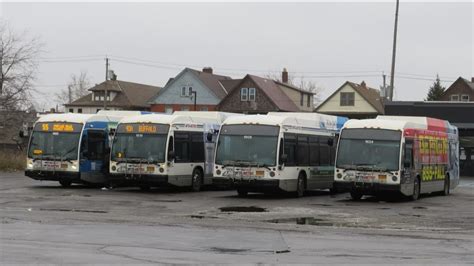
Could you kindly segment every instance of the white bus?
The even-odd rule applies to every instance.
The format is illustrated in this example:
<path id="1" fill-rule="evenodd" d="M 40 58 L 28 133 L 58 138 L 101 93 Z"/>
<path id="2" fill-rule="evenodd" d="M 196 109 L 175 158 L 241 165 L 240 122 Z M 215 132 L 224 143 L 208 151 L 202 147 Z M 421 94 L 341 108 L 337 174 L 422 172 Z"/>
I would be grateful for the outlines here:
<path id="1" fill-rule="evenodd" d="M 109 138 L 115 129 L 120 119 L 127 116 L 135 116 L 144 113 L 139 111 L 100 111 L 96 114 L 77 114 L 73 113 L 61 114 L 50 114 L 41 116 L 35 124 L 29 142 L 25 175 L 33 179 L 57 181 L 64 187 L 68 187 L 73 183 L 82 183 L 86 184 L 97 183 L 104 183 L 108 168 L 108 160 L 110 149 L 110 142 Z"/>
<path id="2" fill-rule="evenodd" d="M 235 186 L 239 195 L 244 197 L 249 192 L 271 192 L 275 191 L 296 192 L 297 196 L 302 197 L 305 190 L 316 189 L 333 189 L 333 179 L 336 135 L 347 118 L 310 113 L 271 113 L 267 115 L 253 115 L 228 118 L 223 124 L 220 131 L 216 151 L 213 183 L 218 184 Z"/>
<path id="3" fill-rule="evenodd" d="M 364 195 L 375 195 L 379 193 L 396 192 L 415 200 L 423 193 L 440 192 L 445 195 L 449 194 L 451 189 L 455 188 L 459 182 L 459 150 L 458 130 L 447 121 L 425 117 L 383 116 L 379 116 L 375 119 L 355 120 L 348 121 L 342 129 L 337 153 L 336 170 L 334 178 L 337 187 L 349 190 L 353 199 L 358 200 Z"/>
<path id="4" fill-rule="evenodd" d="M 154 186 L 171 185 L 179 187 L 191 187 L 193 191 L 199 191 L 202 185 L 208 185 L 212 183 L 212 173 L 215 142 L 220 125 L 225 119 L 234 114 L 218 112 L 176 112 L 172 115 L 156 114 L 127 118 L 120 122 L 114 137 L 110 160 L 110 168 L 109 183 L 114 186 L 137 186 L 144 190 Z"/>

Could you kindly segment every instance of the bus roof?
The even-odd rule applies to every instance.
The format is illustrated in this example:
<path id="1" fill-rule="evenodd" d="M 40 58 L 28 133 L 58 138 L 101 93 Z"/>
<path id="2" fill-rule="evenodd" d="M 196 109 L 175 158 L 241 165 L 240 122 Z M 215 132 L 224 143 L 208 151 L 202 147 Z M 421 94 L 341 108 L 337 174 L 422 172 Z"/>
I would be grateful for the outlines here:
<path id="1" fill-rule="evenodd" d="M 308 120 L 312 120 L 319 121 L 320 125 L 320 128 L 327 128 L 326 124 L 327 125 L 331 125 L 333 127 L 335 121 L 337 130 L 340 130 L 348 119 L 347 117 L 337 116 L 322 114 L 314 112 L 269 112 L 268 115 L 277 116 L 293 117 Z"/>
<path id="2" fill-rule="evenodd" d="M 413 129 L 417 129 L 433 131 L 442 132 L 453 133 L 457 133 L 457 128 L 451 125 L 448 121 L 427 117 L 405 116 L 383 116 L 379 115 L 374 119 L 350 120 L 344 125 L 344 128 L 375 128 L 396 130 Z"/>
<path id="3" fill-rule="evenodd" d="M 224 124 L 230 125 L 233 124 L 258 124 L 263 125 L 286 126 L 293 126 L 305 128 L 323 129 L 330 130 L 339 130 L 338 122 L 335 116 L 330 118 L 326 117 L 318 116 L 320 114 L 316 114 L 313 116 L 308 115 L 298 116 L 299 113 L 272 113 L 265 115 L 251 115 L 243 116 L 231 117 L 225 120 Z"/>
<path id="4" fill-rule="evenodd" d="M 172 114 L 152 114 L 141 116 L 127 117 L 120 121 L 122 123 L 152 123 L 165 124 L 188 123 L 202 124 L 206 123 L 221 124 L 224 120 L 231 115 L 243 116 L 239 114 L 234 114 L 218 112 L 202 112 L 176 112 Z"/>
<path id="5" fill-rule="evenodd" d="M 95 122 L 99 121 L 110 122 L 117 122 L 125 117 L 136 116 L 143 113 L 139 111 L 112 111 L 106 110 L 108 111 L 100 111 L 96 114 L 86 114 L 74 113 L 52 114 L 42 115 L 37 122 L 59 122 L 80 123 Z"/>

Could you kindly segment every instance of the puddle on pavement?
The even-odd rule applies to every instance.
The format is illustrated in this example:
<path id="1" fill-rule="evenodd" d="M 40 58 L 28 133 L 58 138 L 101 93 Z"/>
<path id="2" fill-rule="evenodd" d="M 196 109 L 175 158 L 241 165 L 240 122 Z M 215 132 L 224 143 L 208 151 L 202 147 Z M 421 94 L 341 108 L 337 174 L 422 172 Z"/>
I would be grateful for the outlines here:
<path id="1" fill-rule="evenodd" d="M 65 209 L 47 208 L 41 208 L 38 210 L 43 211 L 50 211 L 67 212 L 75 212 L 92 213 L 108 213 L 107 211 L 97 210 L 90 210 L 72 209 Z"/>
<path id="2" fill-rule="evenodd" d="M 251 206 L 230 206 L 228 207 L 222 207 L 218 209 L 222 212 L 266 212 L 266 209 L 261 207 Z"/>
<path id="3" fill-rule="evenodd" d="M 190 218 L 199 219 L 205 219 L 203 218 L 210 219 L 218 219 L 218 217 L 213 216 L 197 215 L 190 215 Z"/>
<path id="4" fill-rule="evenodd" d="M 420 206 L 417 206 L 413 207 L 413 209 L 427 209 L 427 207 Z"/>
<path id="5" fill-rule="evenodd" d="M 312 217 L 298 217 L 294 218 L 290 218 L 274 219 L 267 221 L 271 223 L 294 224 L 303 225 L 326 226 L 332 226 L 335 224 L 325 219 L 324 219 Z"/>
<path id="6" fill-rule="evenodd" d="M 169 203 L 178 202 L 182 202 L 182 200 L 167 199 L 163 199 L 161 200 L 153 200 L 156 202 L 171 202 Z"/>
<path id="7" fill-rule="evenodd" d="M 251 250 L 249 249 L 239 249 L 227 248 L 213 247 L 209 250 L 219 253 L 238 253 L 247 252 Z"/>

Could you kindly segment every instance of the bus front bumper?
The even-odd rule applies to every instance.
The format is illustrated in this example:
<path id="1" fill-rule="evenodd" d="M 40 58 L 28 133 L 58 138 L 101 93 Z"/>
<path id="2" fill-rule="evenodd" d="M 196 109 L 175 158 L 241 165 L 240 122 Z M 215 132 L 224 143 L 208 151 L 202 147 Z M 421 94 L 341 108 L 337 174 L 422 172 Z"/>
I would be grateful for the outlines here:
<path id="1" fill-rule="evenodd" d="M 160 186 L 168 184 L 168 175 L 161 175 L 139 174 L 132 174 L 114 173 L 110 173 L 108 177 L 108 183 L 118 186 L 139 186 L 143 185 L 152 186 Z"/>
<path id="2" fill-rule="evenodd" d="M 386 184 L 378 183 L 362 182 L 358 182 L 352 181 L 354 182 L 335 182 L 334 185 L 338 190 L 343 191 L 356 191 L 360 192 L 364 194 L 372 195 L 377 193 L 378 192 L 386 191 L 393 192 L 400 192 L 402 187 L 398 184 Z"/>
<path id="3" fill-rule="evenodd" d="M 79 172 L 57 171 L 34 170 L 25 170 L 25 176 L 27 176 L 35 180 L 57 181 L 69 181 L 73 183 L 81 183 L 80 174 Z"/>
<path id="4" fill-rule="evenodd" d="M 237 179 L 223 178 L 213 177 L 213 185 L 220 186 L 229 186 L 233 187 L 237 189 L 242 189 L 251 192 L 272 192 L 281 190 L 280 185 L 280 180 L 276 179 Z"/>

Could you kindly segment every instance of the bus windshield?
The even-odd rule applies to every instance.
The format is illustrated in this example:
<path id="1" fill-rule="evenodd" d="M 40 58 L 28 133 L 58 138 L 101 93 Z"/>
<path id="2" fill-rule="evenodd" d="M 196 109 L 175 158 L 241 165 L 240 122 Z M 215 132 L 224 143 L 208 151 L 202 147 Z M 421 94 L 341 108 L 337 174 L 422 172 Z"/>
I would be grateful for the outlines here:
<path id="1" fill-rule="evenodd" d="M 28 156 L 29 158 L 45 160 L 55 160 L 62 161 L 73 160 L 77 160 L 80 135 L 79 131 L 75 133 L 55 132 L 49 132 L 33 131 L 28 152 Z"/>
<path id="2" fill-rule="evenodd" d="M 238 166 L 261 166 L 263 167 L 276 165 L 276 161 L 279 127 L 275 126 L 253 125 L 223 125 L 219 138 L 216 156 L 216 163 L 221 165 Z"/>
<path id="3" fill-rule="evenodd" d="M 337 156 L 336 167 L 346 169 L 373 171 L 394 171 L 399 170 L 400 140 L 402 132 L 393 130 L 373 129 L 344 129 L 341 134 Z"/>
<path id="4" fill-rule="evenodd" d="M 119 125 L 114 140 L 111 153 L 111 159 L 114 161 L 122 161 L 134 163 L 161 163 L 165 161 L 166 145 L 169 126 L 167 125 L 151 125 L 130 124 L 126 125 Z"/>

